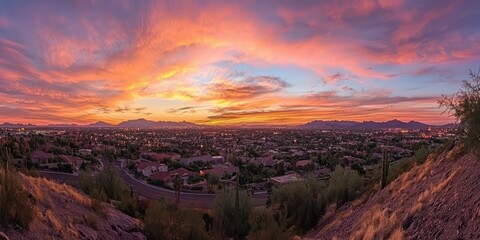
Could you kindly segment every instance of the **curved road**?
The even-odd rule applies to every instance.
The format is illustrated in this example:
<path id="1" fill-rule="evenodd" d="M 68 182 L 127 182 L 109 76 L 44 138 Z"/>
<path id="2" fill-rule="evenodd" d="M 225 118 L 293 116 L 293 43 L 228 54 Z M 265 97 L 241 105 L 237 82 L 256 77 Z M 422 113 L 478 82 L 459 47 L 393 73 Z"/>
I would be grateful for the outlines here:
<path id="1" fill-rule="evenodd" d="M 175 192 L 173 190 L 148 184 L 139 180 L 128 174 L 125 170 L 121 168 L 121 162 L 117 161 L 114 166 L 119 174 L 124 180 L 126 182 L 133 187 L 135 193 L 147 199 L 164 199 L 167 201 L 172 202 L 176 200 Z M 215 194 L 200 193 L 180 192 L 180 204 L 186 206 L 195 208 L 208 209 L 213 208 L 215 198 Z M 78 181 L 78 175 L 69 174 L 57 172 L 38 171 L 39 175 L 54 180 L 72 185 L 76 185 Z M 268 196 L 266 192 L 260 192 L 253 195 L 254 206 L 262 206 L 266 203 Z"/>

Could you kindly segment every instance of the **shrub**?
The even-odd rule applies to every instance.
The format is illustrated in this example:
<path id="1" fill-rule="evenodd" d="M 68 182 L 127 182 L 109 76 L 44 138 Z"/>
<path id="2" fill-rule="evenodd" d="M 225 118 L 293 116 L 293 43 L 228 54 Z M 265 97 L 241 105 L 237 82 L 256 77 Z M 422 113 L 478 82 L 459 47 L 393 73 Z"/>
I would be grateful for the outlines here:
<path id="1" fill-rule="evenodd" d="M 325 211 L 326 205 L 320 194 L 325 187 L 325 185 L 321 183 L 314 177 L 310 177 L 304 181 L 294 182 L 278 188 L 273 189 L 271 196 L 271 207 L 278 210 L 282 214 L 286 216 L 286 222 L 287 226 L 294 226 L 297 231 L 302 233 L 315 226 L 319 219 Z"/>
<path id="2" fill-rule="evenodd" d="M 249 239 L 279 240 L 286 240 L 291 239 L 291 235 L 285 225 L 285 219 L 280 215 L 275 218 L 275 213 L 268 209 L 264 209 L 260 208 L 253 211 L 250 217 L 249 222 L 251 227 L 249 235 Z"/>
<path id="3" fill-rule="evenodd" d="M 144 224 L 146 233 L 150 239 L 173 239 L 171 240 L 180 239 L 207 239 L 209 238 L 203 228 L 203 223 L 198 211 L 184 209 L 177 206 L 168 206 L 164 201 L 151 201 L 147 209 L 144 220 Z"/>
<path id="4" fill-rule="evenodd" d="M 215 185 L 219 183 L 220 177 L 217 175 L 212 173 L 208 175 L 208 180 L 207 178 L 208 184 L 213 185 Z"/>
<path id="5" fill-rule="evenodd" d="M 216 195 L 214 208 L 216 215 L 216 220 L 217 228 L 222 229 L 222 233 L 229 237 L 233 237 L 237 234 L 242 239 L 246 237 L 248 233 L 249 229 L 248 221 L 252 206 L 250 197 L 246 191 L 239 191 L 239 212 L 236 212 L 235 205 L 236 192 L 230 189 L 225 189 Z"/>
<path id="6" fill-rule="evenodd" d="M 8 224 L 17 224 L 26 229 L 28 229 L 31 223 L 34 219 L 35 213 L 35 209 L 29 198 L 27 193 L 17 178 L 15 170 L 0 169 L 0 224 L 4 226 Z"/>
<path id="7" fill-rule="evenodd" d="M 348 171 L 339 165 L 335 169 L 335 170 L 330 176 L 330 180 L 327 188 L 325 192 L 325 201 L 329 204 L 335 203 L 339 206 L 360 196 L 364 189 L 364 179 L 355 171 Z"/>
<path id="8" fill-rule="evenodd" d="M 0 225 L 17 224 L 26 229 L 28 229 L 35 216 L 35 209 L 28 196 L 28 194 L 24 189 L 17 177 L 17 174 L 14 169 L 9 169 L 10 155 L 7 149 L 3 145 L 0 148 Z"/>
<path id="9" fill-rule="evenodd" d="M 456 120 L 460 122 L 459 129 L 462 133 L 465 133 L 465 140 L 467 147 L 471 148 L 478 154 L 480 154 L 480 81 L 480 69 L 475 73 L 470 70 L 468 80 L 464 80 L 461 89 L 456 93 L 451 96 L 442 95 L 442 99 L 438 101 L 441 107 L 444 107 L 448 113 L 456 117 Z"/>
<path id="10" fill-rule="evenodd" d="M 135 217 L 137 216 L 137 212 L 138 206 L 137 208 L 137 203 L 136 199 L 128 195 L 124 195 L 121 200 L 117 207 L 120 210 L 130 216 Z"/>

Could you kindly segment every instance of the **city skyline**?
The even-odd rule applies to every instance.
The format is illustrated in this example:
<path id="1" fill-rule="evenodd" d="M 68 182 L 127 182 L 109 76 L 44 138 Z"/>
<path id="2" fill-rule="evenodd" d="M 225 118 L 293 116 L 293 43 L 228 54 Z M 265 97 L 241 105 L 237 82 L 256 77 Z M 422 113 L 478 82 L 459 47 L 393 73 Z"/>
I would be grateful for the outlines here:
<path id="1" fill-rule="evenodd" d="M 457 91 L 470 69 L 476 71 L 480 65 L 480 40 L 477 10 L 480 4 L 472 1 L 375 1 L 359 0 L 346 3 L 334 1 L 247 1 L 238 2 L 198 1 L 173 2 L 167 1 L 3 1 L 0 5 L 0 122 L 43 124 L 57 123 L 86 124 L 101 121 L 115 124 L 125 120 L 143 118 L 156 121 L 184 121 L 208 125 L 268 124 L 273 125 L 297 125 L 316 120 L 388 121 L 395 118 L 404 121 L 414 120 L 439 125 L 454 122 L 436 103 L 442 94 L 451 94 Z"/>

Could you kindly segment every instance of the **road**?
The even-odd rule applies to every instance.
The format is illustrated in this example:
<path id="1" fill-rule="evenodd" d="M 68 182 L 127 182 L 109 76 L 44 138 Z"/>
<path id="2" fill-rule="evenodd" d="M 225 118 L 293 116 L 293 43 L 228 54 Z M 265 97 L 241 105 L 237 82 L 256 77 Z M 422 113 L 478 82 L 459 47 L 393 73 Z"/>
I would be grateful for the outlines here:
<path id="1" fill-rule="evenodd" d="M 135 193 L 147 199 L 164 199 L 169 202 L 174 202 L 176 198 L 175 193 L 173 190 L 148 184 L 139 180 L 128 174 L 125 170 L 121 168 L 121 162 L 117 161 L 114 166 L 125 182 L 133 187 Z M 210 209 L 214 207 L 215 194 L 200 193 L 180 192 L 180 204 L 184 206 L 203 209 Z M 78 175 L 55 172 L 38 171 L 39 175 L 43 177 L 72 185 L 76 185 L 78 181 Z M 267 200 L 268 196 L 266 192 L 260 192 L 253 195 L 253 202 L 254 206 L 264 206 Z M 107 167 L 108 163 L 102 163 Z"/>

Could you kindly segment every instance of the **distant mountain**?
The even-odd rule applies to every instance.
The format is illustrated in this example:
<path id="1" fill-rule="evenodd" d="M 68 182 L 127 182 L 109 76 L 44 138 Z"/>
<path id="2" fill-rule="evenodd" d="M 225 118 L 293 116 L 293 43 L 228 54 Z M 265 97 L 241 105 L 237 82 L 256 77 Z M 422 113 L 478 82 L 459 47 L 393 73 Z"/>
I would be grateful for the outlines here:
<path id="1" fill-rule="evenodd" d="M 298 127 L 305 129 L 389 129 L 393 128 L 408 129 L 427 129 L 430 127 L 454 127 L 450 125 L 438 126 L 430 125 L 415 121 L 403 122 L 395 119 L 385 122 L 366 121 L 362 122 L 350 121 L 326 121 L 318 120 L 310 122 Z"/>
<path id="2" fill-rule="evenodd" d="M 6 122 L 2 124 L 0 124 L 0 128 L 26 128 L 35 127 L 35 125 L 31 124 L 20 124 L 16 123 L 18 124 Z"/>
<path id="3" fill-rule="evenodd" d="M 192 123 L 184 121 L 180 122 L 166 121 L 154 121 L 148 120 L 141 118 L 142 119 L 130 120 L 124 121 L 116 125 L 101 121 L 86 125 L 68 124 L 54 124 L 44 125 L 22 124 L 6 123 L 0 124 L 0 128 L 192 128 L 201 127 L 203 126 Z"/>
<path id="4" fill-rule="evenodd" d="M 351 121 L 336 121 L 338 120 L 330 121 L 317 120 L 310 122 L 300 126 L 301 128 L 314 129 L 341 129 L 350 128 L 358 124 L 359 124 L 359 122 Z"/>
<path id="5" fill-rule="evenodd" d="M 114 127 L 114 125 L 107 123 L 103 121 L 98 121 L 98 122 L 87 125 L 86 127 L 99 128 L 107 128 Z"/>
<path id="6" fill-rule="evenodd" d="M 184 121 L 180 122 L 164 121 L 154 121 L 148 120 L 141 118 L 141 119 L 123 121 L 123 122 L 119 123 L 116 127 L 125 128 L 190 128 L 199 127 L 199 125 L 192 123 Z"/>

